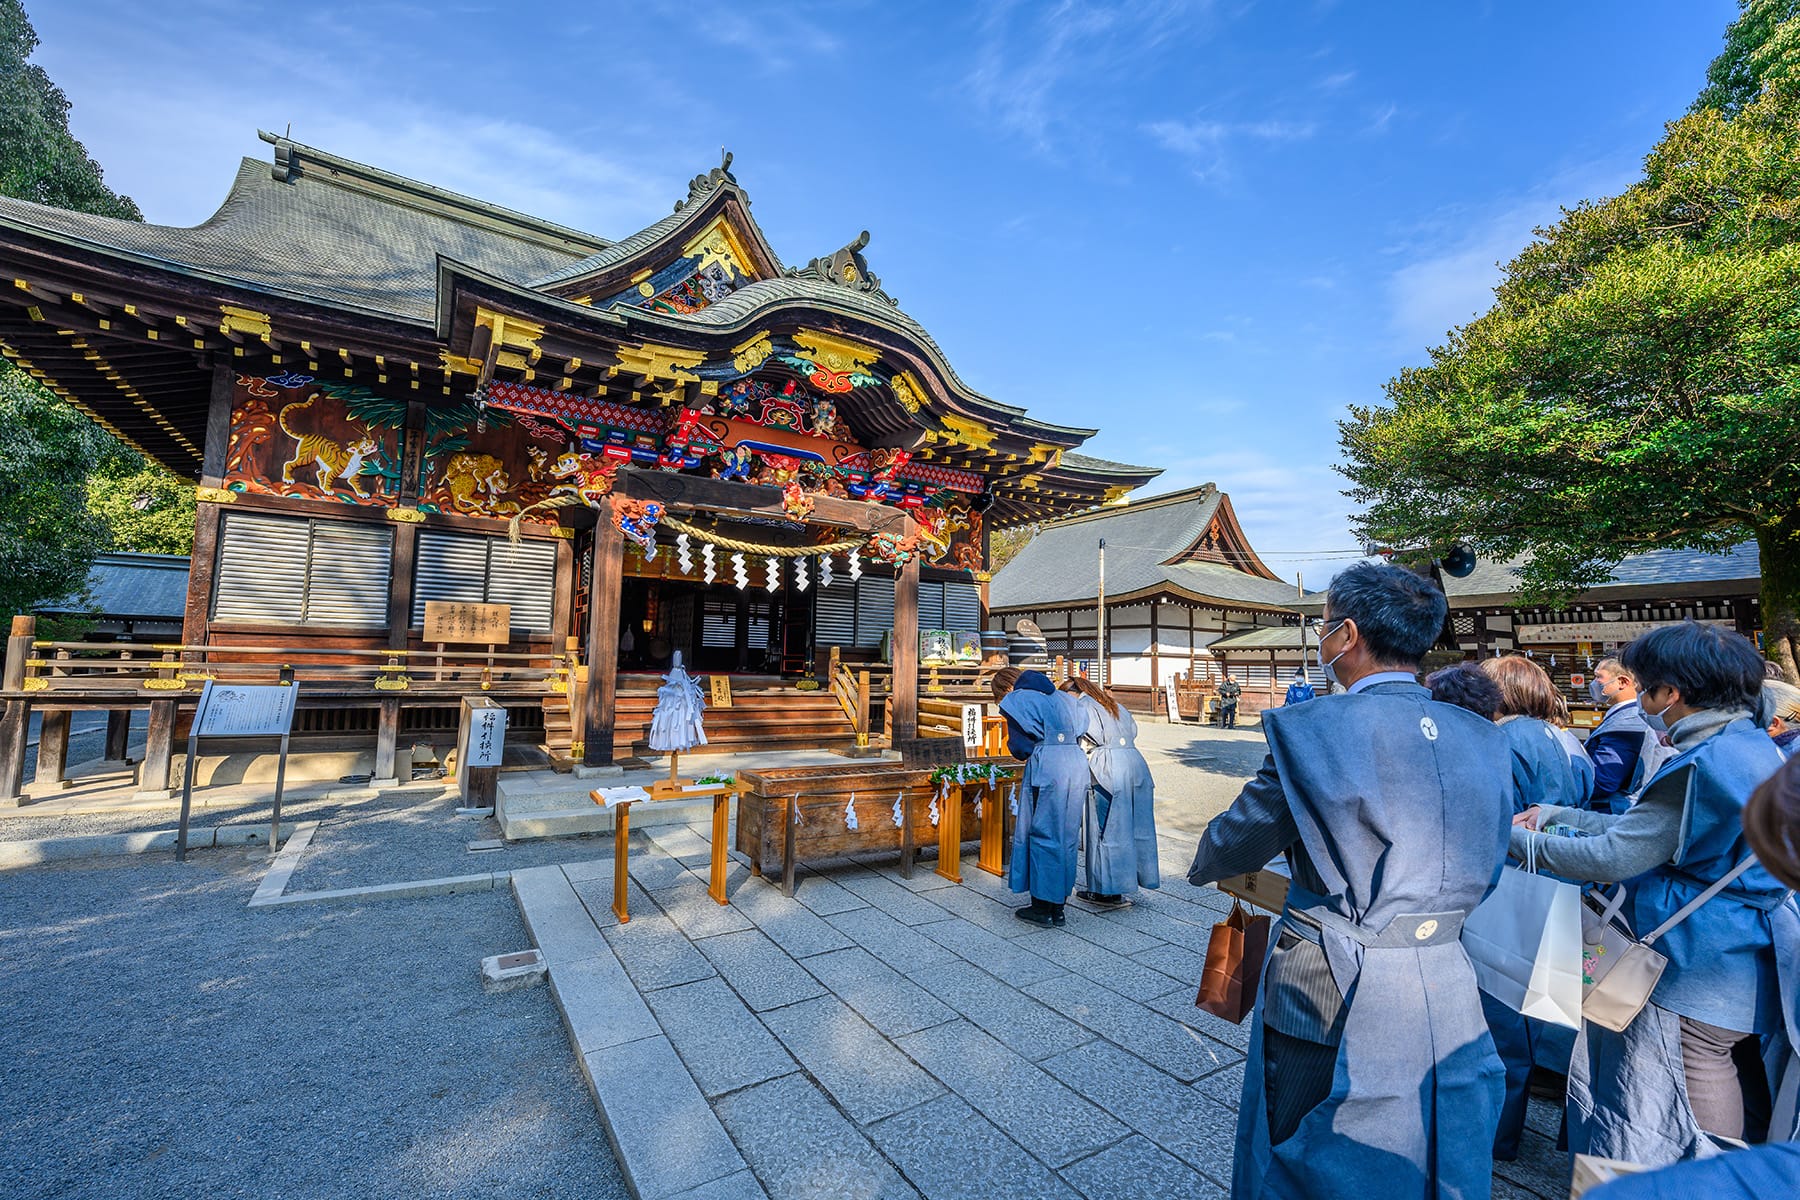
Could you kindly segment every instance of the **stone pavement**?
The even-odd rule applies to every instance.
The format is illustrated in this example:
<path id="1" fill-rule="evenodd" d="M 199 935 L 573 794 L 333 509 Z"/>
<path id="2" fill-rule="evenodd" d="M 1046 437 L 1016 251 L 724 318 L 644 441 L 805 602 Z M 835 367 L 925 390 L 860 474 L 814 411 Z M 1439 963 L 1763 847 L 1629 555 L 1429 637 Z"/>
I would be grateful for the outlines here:
<path id="1" fill-rule="evenodd" d="M 1071 902 L 1066 929 L 1038 930 L 1014 919 L 1005 883 L 964 862 L 962 887 L 935 875 L 929 854 L 907 881 L 892 854 L 802 868 L 795 899 L 734 863 L 726 908 L 706 896 L 707 829 L 671 824 L 634 834 L 629 924 L 613 917 L 611 859 L 514 871 L 511 883 L 528 927 L 547 960 L 553 992 L 622 1170 L 642 1200 L 757 1197 L 1216 1198 L 1228 1191 L 1248 1024 L 1233 1027 L 1192 1006 L 1210 930 L 1231 905 L 1216 889 L 1191 889 L 1182 878 L 1194 844 L 1185 833 L 1163 839 L 1163 887 L 1126 909 L 1102 912 Z M 1568 1167 L 1552 1147 L 1556 1111 L 1535 1106 L 1524 1160 L 1499 1168 L 1496 1197 L 1566 1196 Z"/>

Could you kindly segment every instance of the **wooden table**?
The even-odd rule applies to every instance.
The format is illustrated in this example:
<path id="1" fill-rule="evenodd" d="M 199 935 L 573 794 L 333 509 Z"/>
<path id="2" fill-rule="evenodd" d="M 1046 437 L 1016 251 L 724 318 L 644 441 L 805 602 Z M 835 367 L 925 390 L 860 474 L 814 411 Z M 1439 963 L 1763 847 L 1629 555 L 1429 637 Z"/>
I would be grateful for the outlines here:
<path id="1" fill-rule="evenodd" d="M 840 856 L 878 850 L 898 850 L 902 877 L 911 878 L 916 847 L 935 839 L 951 863 L 960 859 L 962 829 L 973 824 L 972 793 L 940 806 L 939 824 L 933 829 L 929 815 L 930 802 L 936 791 L 929 768 L 886 762 L 741 771 L 736 847 L 750 858 L 753 874 L 762 875 L 779 860 L 784 893 L 793 895 L 795 870 L 802 858 Z M 845 814 L 853 798 L 858 827 L 850 829 Z M 892 814 L 897 799 L 902 818 L 897 824 Z"/>
<path id="2" fill-rule="evenodd" d="M 611 806 L 615 815 L 613 858 L 614 870 L 614 897 L 612 909 L 621 923 L 629 923 L 628 900 L 629 819 L 631 806 L 636 803 L 711 796 L 713 800 L 712 833 L 708 895 L 721 905 L 727 905 L 726 884 L 728 861 L 726 845 L 729 830 L 730 800 L 741 792 L 741 784 L 735 780 L 729 783 L 692 784 L 672 789 L 664 787 L 638 798 L 618 801 Z M 602 789 L 590 792 L 590 798 L 597 804 L 607 804 Z"/>

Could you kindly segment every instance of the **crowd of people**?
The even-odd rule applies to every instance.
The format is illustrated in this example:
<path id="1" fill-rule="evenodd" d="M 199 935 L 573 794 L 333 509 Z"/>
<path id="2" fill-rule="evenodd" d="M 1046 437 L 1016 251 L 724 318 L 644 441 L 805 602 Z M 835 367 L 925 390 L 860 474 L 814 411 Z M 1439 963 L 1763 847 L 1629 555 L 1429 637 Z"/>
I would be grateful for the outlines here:
<path id="1" fill-rule="evenodd" d="M 1595 667 L 1591 696 L 1608 711 L 1584 743 L 1570 733 L 1568 704 L 1540 664 L 1515 654 L 1417 676 L 1444 623 L 1446 598 L 1429 579 L 1395 566 L 1357 565 L 1332 581 L 1316 645 L 1332 695 L 1300 695 L 1261 716 L 1269 751 L 1260 770 L 1201 836 L 1187 881 L 1203 887 L 1281 860 L 1291 886 L 1262 968 L 1240 1106 L 1233 1197 L 1489 1196 L 1494 1162 L 1518 1155 L 1531 1093 L 1561 1097 L 1565 1148 L 1654 1170 L 1605 1185 L 1606 1198 L 1800 1195 L 1800 769 L 1800 689 L 1778 678 L 1744 637 L 1693 621 L 1650 631 Z M 1013 753 L 1025 764 L 1012 863 L 1012 889 L 1031 896 L 1019 919 L 1061 926 L 1086 836 L 1085 900 L 1105 906 L 1158 882 L 1152 784 L 1131 715 L 1095 684 L 1008 669 L 995 682 Z M 1667 962 L 1641 1010 L 1619 1030 L 1586 1018 L 1576 1030 L 1527 1018 L 1481 991 L 1461 938 L 1464 921 L 1502 879 L 1525 863 L 1609 901 L 1633 936 L 1650 938 Z"/>

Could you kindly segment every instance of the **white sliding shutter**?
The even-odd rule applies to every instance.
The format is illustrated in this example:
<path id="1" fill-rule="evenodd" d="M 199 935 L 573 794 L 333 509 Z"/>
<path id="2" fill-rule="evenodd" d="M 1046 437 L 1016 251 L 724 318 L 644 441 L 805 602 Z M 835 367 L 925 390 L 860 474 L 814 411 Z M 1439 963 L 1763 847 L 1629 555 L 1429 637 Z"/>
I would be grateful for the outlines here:
<path id="1" fill-rule="evenodd" d="M 303 519 L 267 517 L 242 513 L 226 513 L 219 548 L 212 609 L 213 621 L 296 625 L 304 622 L 310 523 Z"/>
<path id="2" fill-rule="evenodd" d="M 857 619 L 855 644 L 860 648 L 877 649 L 881 644 L 883 636 L 893 628 L 895 580 L 891 577 L 865 576 L 857 582 Z"/>
<path id="3" fill-rule="evenodd" d="M 534 633 L 550 632 L 555 595 L 556 545 L 534 539 L 513 544 L 504 538 L 424 529 L 418 535 L 412 625 L 422 627 L 427 600 L 481 603 L 505 603 L 511 605 L 511 627 Z"/>
<path id="4" fill-rule="evenodd" d="M 311 555 L 307 576 L 305 623 L 378 627 L 386 627 L 392 552 L 392 530 L 384 527 L 333 521 L 312 522 Z"/>
<path id="5" fill-rule="evenodd" d="M 856 645 L 857 583 L 838 577 L 830 588 L 820 588 L 815 594 L 815 642 L 821 649 L 833 646 L 848 648 Z"/>
<path id="6" fill-rule="evenodd" d="M 965 582 L 951 581 L 944 584 L 944 629 L 955 632 L 971 632 L 980 630 L 980 613 L 979 592 L 975 584 Z"/>
<path id="7" fill-rule="evenodd" d="M 533 633 L 550 633 L 555 595 L 556 547 L 554 543 L 536 540 L 514 544 L 503 538 L 490 538 L 487 602 L 510 604 L 512 627 Z"/>

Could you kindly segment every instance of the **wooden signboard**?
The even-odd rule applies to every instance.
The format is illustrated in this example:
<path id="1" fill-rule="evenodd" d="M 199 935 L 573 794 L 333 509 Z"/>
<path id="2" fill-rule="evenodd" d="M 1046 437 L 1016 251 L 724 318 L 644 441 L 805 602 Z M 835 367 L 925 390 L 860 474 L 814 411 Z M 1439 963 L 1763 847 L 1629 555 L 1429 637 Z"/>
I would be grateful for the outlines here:
<path id="1" fill-rule="evenodd" d="M 502 645 L 510 641 L 510 605 L 428 600 L 426 604 L 422 640 L 427 643 L 452 644 Z"/>
<path id="2" fill-rule="evenodd" d="M 729 676 L 722 674 L 714 674 L 709 677 L 710 693 L 710 703 L 712 708 L 732 708 L 733 703 Z"/>
<path id="3" fill-rule="evenodd" d="M 972 754 L 981 752 L 984 741 L 984 724 L 985 706 L 980 704 L 963 704 L 961 708 L 962 741 L 965 749 Z"/>
<path id="4" fill-rule="evenodd" d="M 1172 677 L 1164 682 L 1165 708 L 1168 720 L 1172 723 L 1181 723 L 1181 718 L 1177 685 L 1176 680 Z"/>

